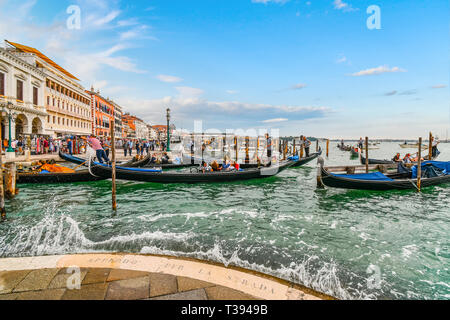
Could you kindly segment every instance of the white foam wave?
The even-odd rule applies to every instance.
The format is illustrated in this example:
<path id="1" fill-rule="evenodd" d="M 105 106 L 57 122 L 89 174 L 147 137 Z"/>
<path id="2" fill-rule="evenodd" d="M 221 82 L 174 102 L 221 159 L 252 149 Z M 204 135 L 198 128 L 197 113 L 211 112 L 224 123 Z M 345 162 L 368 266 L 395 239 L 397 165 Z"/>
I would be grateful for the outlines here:
<path id="1" fill-rule="evenodd" d="M 222 263 L 226 266 L 233 265 L 275 276 L 287 280 L 294 282 L 341 299 L 376 299 L 376 295 L 359 292 L 352 294 L 342 286 L 337 274 L 338 270 L 337 265 L 333 262 L 321 262 L 317 256 L 311 256 L 302 261 L 293 262 L 288 266 L 283 267 L 276 269 L 272 269 L 266 266 L 256 263 L 252 263 L 247 260 L 240 258 L 238 250 L 234 251 L 228 259 L 220 244 L 215 243 L 213 247 L 205 251 L 184 252 L 162 249 L 156 246 L 147 246 L 142 248 L 141 253 L 148 254 L 156 254 L 188 257 L 218 262 Z M 317 264 L 322 266 L 317 270 Z"/>

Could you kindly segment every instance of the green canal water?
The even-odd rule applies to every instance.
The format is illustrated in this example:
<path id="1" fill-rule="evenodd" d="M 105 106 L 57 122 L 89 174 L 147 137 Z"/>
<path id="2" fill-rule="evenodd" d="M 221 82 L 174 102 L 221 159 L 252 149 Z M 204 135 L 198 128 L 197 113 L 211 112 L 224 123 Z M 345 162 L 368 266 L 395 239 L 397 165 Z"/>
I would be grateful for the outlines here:
<path id="1" fill-rule="evenodd" d="M 236 183 L 191 185 L 164 185 L 118 181 L 118 213 L 114 216 L 110 209 L 111 181 L 57 185 L 22 185 L 17 199 L 7 202 L 8 221 L 0 225 L 0 257 L 10 257 L 95 252 L 128 252 L 166 254 L 199 258 L 252 269 L 293 281 L 342 299 L 450 299 L 450 185 L 427 188 L 420 194 L 414 191 L 370 192 L 332 189 L 316 190 L 316 162 L 301 168 L 286 170 L 277 176 L 261 180 Z M 332 142 L 330 158 L 325 162 L 330 165 L 356 164 L 358 160 L 350 160 L 349 153 L 339 151 Z M 372 158 L 389 158 L 400 148 L 394 143 L 383 143 L 378 150 L 371 151 Z M 441 160 L 450 161 L 450 144 L 441 144 Z"/>

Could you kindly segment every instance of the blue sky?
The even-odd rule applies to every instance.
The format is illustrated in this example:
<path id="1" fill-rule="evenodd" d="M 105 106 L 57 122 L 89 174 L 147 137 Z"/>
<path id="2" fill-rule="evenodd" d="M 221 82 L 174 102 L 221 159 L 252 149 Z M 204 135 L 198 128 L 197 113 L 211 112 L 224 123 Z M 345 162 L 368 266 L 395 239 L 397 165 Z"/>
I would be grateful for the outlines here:
<path id="1" fill-rule="evenodd" d="M 30 0 L 20 1 L 0 0 L 0 36 L 5 39 L 36 47 L 81 79 L 81 83 L 88 88 L 92 85 L 104 95 L 115 100 L 127 110 L 153 124 L 164 124 L 164 109 L 171 106 L 174 122 L 179 127 L 193 129 L 194 120 L 203 120 L 203 127 L 220 129 L 278 128 L 283 135 L 306 135 L 335 138 L 358 138 L 362 136 L 377 138 L 416 138 L 420 135 L 426 137 L 429 130 L 444 138 L 450 125 L 449 58 L 449 0 L 358 0 L 159 0 L 137 1 L 76 0 L 64 1 Z M 378 5 L 381 11 L 381 30 L 369 30 L 366 22 L 370 15 L 366 11 L 370 5 Z M 70 5 L 77 5 L 81 11 L 81 29 L 68 29 L 66 23 L 70 15 L 66 11 Z"/>

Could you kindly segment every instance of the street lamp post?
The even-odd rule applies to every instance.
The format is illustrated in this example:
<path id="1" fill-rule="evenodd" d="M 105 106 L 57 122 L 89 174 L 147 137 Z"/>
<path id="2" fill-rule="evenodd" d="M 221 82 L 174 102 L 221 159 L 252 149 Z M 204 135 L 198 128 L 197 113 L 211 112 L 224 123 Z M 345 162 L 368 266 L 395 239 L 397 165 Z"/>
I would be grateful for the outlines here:
<path id="1" fill-rule="evenodd" d="M 9 123 L 9 137 L 8 150 L 7 148 L 6 152 L 14 152 L 14 150 L 12 148 L 12 140 L 11 123 L 12 118 L 11 109 L 12 103 L 10 102 L 8 102 L 9 111 L 7 111 L 8 115 Z"/>
<path id="2" fill-rule="evenodd" d="M 170 110 L 171 112 L 170 108 L 167 108 L 166 113 L 167 111 L 166 117 L 167 115 L 167 152 L 168 152 L 172 151 L 170 149 Z"/>

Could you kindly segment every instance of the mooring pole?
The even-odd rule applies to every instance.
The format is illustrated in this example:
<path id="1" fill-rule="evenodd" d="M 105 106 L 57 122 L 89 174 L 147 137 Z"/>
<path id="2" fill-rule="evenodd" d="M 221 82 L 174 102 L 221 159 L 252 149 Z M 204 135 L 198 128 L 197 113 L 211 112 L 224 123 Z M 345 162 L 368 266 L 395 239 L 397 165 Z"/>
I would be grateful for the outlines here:
<path id="1" fill-rule="evenodd" d="M 317 138 L 316 143 L 316 152 L 320 151 L 319 150 L 319 141 Z"/>
<path id="2" fill-rule="evenodd" d="M 430 132 L 429 135 L 429 156 L 428 160 L 430 160 L 431 162 L 432 158 L 432 147 L 433 141 L 432 143 L 433 137 L 432 132 Z"/>
<path id="3" fill-rule="evenodd" d="M 421 158 L 422 140 L 422 137 L 420 137 L 419 140 L 418 154 L 417 177 L 417 186 L 419 193 L 421 190 L 421 172 L 422 174 L 421 165 L 422 165 Z"/>
<path id="4" fill-rule="evenodd" d="M 326 156 L 329 157 L 329 145 L 330 141 L 331 140 L 327 139 L 326 146 Z"/>
<path id="5" fill-rule="evenodd" d="M 238 140 L 237 136 L 234 137 L 235 153 L 235 161 L 238 162 Z"/>
<path id="6" fill-rule="evenodd" d="M 112 209 L 113 211 L 117 211 L 116 192 L 116 158 L 115 137 L 115 119 L 111 122 L 113 123 L 111 127 L 111 139 L 112 167 Z"/>
<path id="7" fill-rule="evenodd" d="M 223 160 L 225 165 L 227 159 L 226 150 L 226 132 L 225 135 L 223 137 L 222 141 L 223 145 L 222 149 L 223 155 Z"/>
<path id="8" fill-rule="evenodd" d="M 295 138 L 294 136 L 293 143 L 293 154 L 291 155 L 295 156 L 296 154 L 296 143 Z"/>
<path id="9" fill-rule="evenodd" d="M 3 142 L 1 138 L 1 131 L 0 133 L 0 180 L 0 217 L 1 221 L 5 221 L 6 219 L 6 214 L 4 196 L 4 192 L 3 173 L 3 169 L 2 152 L 2 148 Z"/>
<path id="10" fill-rule="evenodd" d="M 250 161 L 249 154 L 249 148 L 250 138 L 247 136 L 245 139 L 245 151 L 246 153 L 245 162 L 247 165 Z"/>
<path id="11" fill-rule="evenodd" d="M 366 159 L 365 161 L 366 169 L 366 173 L 369 173 L 369 159 L 368 155 L 369 145 L 369 138 L 367 137 L 365 137 L 365 149 L 366 147 L 365 154 Z"/>
<path id="12" fill-rule="evenodd" d="M 191 148 L 190 146 L 191 150 L 190 149 L 191 157 L 191 163 L 193 166 L 195 162 L 194 157 L 195 148 L 194 133 L 191 133 Z"/>
<path id="13" fill-rule="evenodd" d="M 204 139 L 204 133 L 202 133 L 202 155 L 201 153 L 202 159 L 202 164 L 204 161 L 204 153 L 206 146 Z"/>

